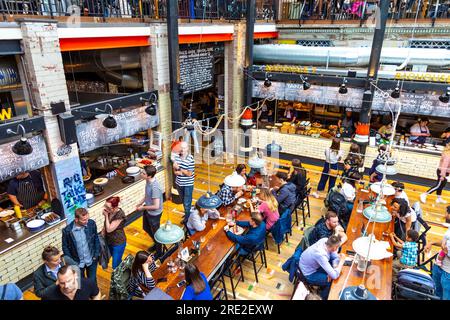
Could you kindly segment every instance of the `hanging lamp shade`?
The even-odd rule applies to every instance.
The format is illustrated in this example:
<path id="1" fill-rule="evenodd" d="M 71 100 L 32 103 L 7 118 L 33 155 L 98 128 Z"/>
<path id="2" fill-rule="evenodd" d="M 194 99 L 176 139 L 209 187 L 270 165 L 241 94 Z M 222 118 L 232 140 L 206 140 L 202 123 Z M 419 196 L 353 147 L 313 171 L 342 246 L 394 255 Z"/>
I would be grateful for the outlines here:
<path id="1" fill-rule="evenodd" d="M 246 128 L 251 128 L 253 125 L 253 114 L 251 109 L 247 108 L 241 117 L 240 123 L 241 127 Z"/>
<path id="2" fill-rule="evenodd" d="M 349 300 L 347 301 L 356 300 L 377 300 L 377 299 L 364 285 L 360 285 L 358 286 L 351 286 L 344 289 L 343 289 L 340 300 Z"/>
<path id="3" fill-rule="evenodd" d="M 184 238 L 184 231 L 179 226 L 172 224 L 170 220 L 166 220 L 168 221 L 160 227 L 156 232 L 154 236 L 155 239 L 158 243 L 168 245 L 176 243 L 180 241 Z"/>
<path id="4" fill-rule="evenodd" d="M 12 150 L 15 154 L 22 156 L 31 154 L 33 151 L 33 149 L 31 145 L 25 137 L 21 137 L 21 139 L 13 145 Z"/>
<path id="5" fill-rule="evenodd" d="M 376 239 L 374 235 L 368 235 L 370 236 L 360 237 L 353 241 L 352 246 L 353 250 L 360 256 L 367 260 L 380 260 L 391 257 L 393 253 L 386 250 L 389 248 L 389 243 L 384 241 L 380 241 Z M 369 250 L 369 244 L 370 246 L 370 253 Z"/>
<path id="6" fill-rule="evenodd" d="M 203 195 L 198 199 L 197 203 L 201 208 L 208 209 L 215 209 L 222 205 L 222 201 L 217 195 L 210 193 L 212 192 L 207 192 L 207 193 Z"/>
<path id="7" fill-rule="evenodd" d="M 372 205 L 363 210 L 363 214 L 366 218 L 378 223 L 387 223 L 391 221 L 392 220 L 392 216 L 386 207 L 387 206 L 380 206 L 378 207 L 374 205 Z"/>
<path id="8" fill-rule="evenodd" d="M 381 192 L 381 188 L 383 191 L 383 195 L 386 196 L 394 195 L 395 193 L 395 189 L 392 185 L 385 183 L 377 182 L 370 185 L 370 189 L 375 193 L 379 194 Z"/>
<path id="9" fill-rule="evenodd" d="M 104 127 L 109 128 L 107 129 L 112 129 L 117 127 L 117 122 L 114 117 L 110 114 L 104 119 L 102 123 Z"/>
<path id="10" fill-rule="evenodd" d="M 245 185 L 245 179 L 240 175 L 235 172 L 232 174 L 227 176 L 224 181 L 225 184 L 230 187 L 241 187 Z"/>
<path id="11" fill-rule="evenodd" d="M 381 164 L 376 167 L 376 171 L 382 174 L 390 175 L 394 175 L 397 174 L 397 171 L 394 165 L 389 165 L 389 164 L 385 166 L 384 164 Z"/>
<path id="12" fill-rule="evenodd" d="M 264 168 L 266 163 L 266 161 L 262 158 L 261 158 L 256 155 L 255 156 L 251 158 L 248 160 L 248 164 L 250 168 L 259 169 Z"/>

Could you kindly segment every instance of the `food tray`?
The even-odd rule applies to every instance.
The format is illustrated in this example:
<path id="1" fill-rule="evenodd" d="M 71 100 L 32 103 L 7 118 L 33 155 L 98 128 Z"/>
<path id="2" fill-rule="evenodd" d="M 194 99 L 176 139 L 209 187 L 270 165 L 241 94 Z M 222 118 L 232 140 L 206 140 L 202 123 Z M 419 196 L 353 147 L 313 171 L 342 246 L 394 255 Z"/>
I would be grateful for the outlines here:
<path id="1" fill-rule="evenodd" d="M 41 220 L 42 218 L 46 223 L 48 225 L 53 225 L 57 223 L 61 220 L 59 216 L 57 214 L 50 212 L 51 213 L 47 213 L 41 216 Z M 45 219 L 51 216 L 55 217 L 49 222 Z"/>

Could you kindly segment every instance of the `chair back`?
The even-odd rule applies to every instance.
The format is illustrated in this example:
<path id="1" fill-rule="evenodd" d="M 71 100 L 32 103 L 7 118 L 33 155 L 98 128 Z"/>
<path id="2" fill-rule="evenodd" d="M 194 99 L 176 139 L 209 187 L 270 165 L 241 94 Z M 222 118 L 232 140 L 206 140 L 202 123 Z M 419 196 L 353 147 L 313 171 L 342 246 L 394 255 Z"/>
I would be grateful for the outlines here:
<path id="1" fill-rule="evenodd" d="M 291 210 L 288 208 L 286 208 L 281 215 L 279 220 L 281 225 L 281 231 L 282 235 L 286 234 L 291 232 L 292 225 L 292 221 Z"/>
<path id="2" fill-rule="evenodd" d="M 420 233 L 421 228 L 419 227 L 421 226 L 418 227 L 419 231 L 419 237 L 417 242 L 418 244 L 418 264 L 420 264 L 421 256 L 424 261 L 424 253 L 425 247 L 427 243 L 427 239 L 426 235 L 427 233 L 431 228 L 426 221 L 425 222 L 421 216 L 417 216 L 416 225 L 422 225 L 424 229 L 424 231 Z"/>
<path id="3" fill-rule="evenodd" d="M 303 251 L 305 251 L 310 245 L 309 240 L 309 236 L 312 232 L 314 230 L 314 226 L 312 226 L 305 229 L 303 237 L 300 243 L 300 245 Z"/>

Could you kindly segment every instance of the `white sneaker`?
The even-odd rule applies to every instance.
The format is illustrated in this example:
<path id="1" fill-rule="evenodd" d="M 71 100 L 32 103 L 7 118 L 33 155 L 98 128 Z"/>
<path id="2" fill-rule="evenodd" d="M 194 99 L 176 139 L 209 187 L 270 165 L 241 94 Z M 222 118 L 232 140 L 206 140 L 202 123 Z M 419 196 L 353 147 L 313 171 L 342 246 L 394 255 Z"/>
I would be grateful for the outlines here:
<path id="1" fill-rule="evenodd" d="M 422 203 L 426 203 L 427 195 L 426 193 L 422 193 L 420 196 L 420 200 Z"/>
<path id="2" fill-rule="evenodd" d="M 448 202 L 446 201 L 440 197 L 439 196 L 436 200 L 436 203 L 446 204 Z"/>
<path id="3" fill-rule="evenodd" d="M 319 198 L 320 197 L 318 193 L 317 192 L 313 192 L 312 195 L 314 198 Z"/>

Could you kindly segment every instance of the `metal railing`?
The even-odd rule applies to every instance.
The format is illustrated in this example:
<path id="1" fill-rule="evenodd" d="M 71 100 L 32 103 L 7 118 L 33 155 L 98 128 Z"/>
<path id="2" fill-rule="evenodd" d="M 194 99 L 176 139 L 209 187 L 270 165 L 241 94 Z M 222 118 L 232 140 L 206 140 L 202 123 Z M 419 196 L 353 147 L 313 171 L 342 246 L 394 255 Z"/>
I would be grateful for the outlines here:
<path id="1" fill-rule="evenodd" d="M 7 16 L 16 15 L 34 15 L 54 17 L 75 16 L 88 17 L 117 18 L 139 18 L 162 19 L 166 18 L 166 0 L 0 0 L 0 12 L 5 20 Z M 193 20 L 214 20 L 221 19 L 230 20 L 245 19 L 246 13 L 246 0 L 179 0 L 179 18 Z M 275 0 L 256 0 L 256 18 L 259 20 L 274 20 L 277 15 L 276 13 Z"/>
<path id="2" fill-rule="evenodd" d="M 376 5 L 376 1 L 372 0 L 281 0 L 280 20 L 296 20 L 300 21 L 311 20 L 358 20 L 362 22 L 368 19 L 375 13 Z M 450 0 L 392 0 L 390 4 L 389 13 L 389 19 L 397 21 L 404 19 L 421 19 L 429 19 L 433 21 L 440 18 L 450 18 Z"/>

